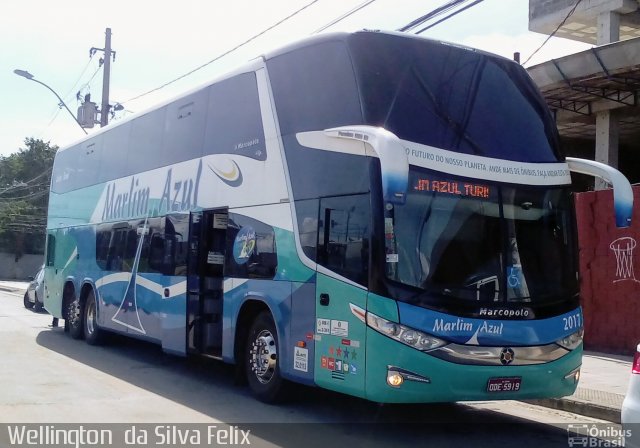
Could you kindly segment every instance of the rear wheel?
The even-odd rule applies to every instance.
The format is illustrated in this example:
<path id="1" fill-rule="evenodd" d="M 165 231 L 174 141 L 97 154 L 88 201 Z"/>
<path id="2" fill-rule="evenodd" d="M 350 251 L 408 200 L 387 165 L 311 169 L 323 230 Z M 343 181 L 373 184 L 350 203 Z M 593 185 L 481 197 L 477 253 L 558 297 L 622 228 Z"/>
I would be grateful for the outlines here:
<path id="1" fill-rule="evenodd" d="M 98 345 L 102 343 L 104 339 L 104 331 L 100 329 L 97 324 L 97 308 L 95 296 L 93 291 L 90 291 L 86 299 L 84 306 L 84 316 L 83 320 L 84 328 L 84 334 L 86 342 L 91 345 Z"/>
<path id="2" fill-rule="evenodd" d="M 70 335 L 74 339 L 82 339 L 84 336 L 84 332 L 82 307 L 79 299 L 75 298 L 67 303 L 66 312 L 66 322 L 68 325 Z"/>
<path id="3" fill-rule="evenodd" d="M 24 308 L 31 309 L 34 307 L 34 303 L 33 303 L 29 301 L 29 297 L 27 292 L 25 292 L 23 299 Z"/>

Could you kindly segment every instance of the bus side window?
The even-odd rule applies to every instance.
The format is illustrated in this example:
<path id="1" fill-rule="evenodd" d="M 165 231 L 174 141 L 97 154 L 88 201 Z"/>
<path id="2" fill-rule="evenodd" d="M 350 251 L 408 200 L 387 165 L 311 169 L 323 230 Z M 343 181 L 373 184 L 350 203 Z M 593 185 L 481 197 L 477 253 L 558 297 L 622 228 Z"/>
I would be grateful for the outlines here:
<path id="1" fill-rule="evenodd" d="M 149 251 L 149 267 L 153 270 L 161 273 L 165 275 L 174 275 L 175 269 L 175 251 L 176 241 L 173 236 L 166 236 L 159 233 L 156 233 L 152 235 Z"/>
<path id="2" fill-rule="evenodd" d="M 96 234 L 96 264 L 103 270 L 107 270 L 107 264 L 111 234 L 111 230 L 98 230 Z"/>
<path id="3" fill-rule="evenodd" d="M 319 202 L 316 198 L 311 200 L 296 201 L 295 205 L 296 209 L 299 239 L 303 251 L 307 257 L 316 262 L 316 256 L 318 232 L 318 214 Z"/>
<path id="4" fill-rule="evenodd" d="M 368 282 L 369 234 L 370 213 L 369 194 L 360 195 L 322 198 L 320 205 L 320 220 L 318 228 L 318 263 L 337 273 L 362 285 L 366 286 Z"/>
<path id="5" fill-rule="evenodd" d="M 278 262 L 275 237 L 275 233 L 272 227 L 252 218 L 231 213 L 229 217 L 225 256 L 225 275 L 240 278 L 273 278 L 276 274 Z"/>
<path id="6" fill-rule="evenodd" d="M 54 235 L 52 234 L 48 234 L 47 245 L 46 266 L 48 266 L 53 267 L 55 263 L 55 242 L 56 240 Z"/>

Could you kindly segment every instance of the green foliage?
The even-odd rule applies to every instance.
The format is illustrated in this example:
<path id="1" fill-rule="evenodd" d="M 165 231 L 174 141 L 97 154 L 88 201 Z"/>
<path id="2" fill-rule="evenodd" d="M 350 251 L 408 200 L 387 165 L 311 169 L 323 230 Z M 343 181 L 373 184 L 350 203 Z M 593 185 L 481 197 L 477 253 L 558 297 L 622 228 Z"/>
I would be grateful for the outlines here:
<path id="1" fill-rule="evenodd" d="M 25 147 L 13 154 L 0 157 L 0 250 L 12 252 L 18 257 L 24 253 L 42 253 L 44 246 L 48 193 L 54 157 L 58 147 L 40 139 L 28 138 L 24 141 Z"/>

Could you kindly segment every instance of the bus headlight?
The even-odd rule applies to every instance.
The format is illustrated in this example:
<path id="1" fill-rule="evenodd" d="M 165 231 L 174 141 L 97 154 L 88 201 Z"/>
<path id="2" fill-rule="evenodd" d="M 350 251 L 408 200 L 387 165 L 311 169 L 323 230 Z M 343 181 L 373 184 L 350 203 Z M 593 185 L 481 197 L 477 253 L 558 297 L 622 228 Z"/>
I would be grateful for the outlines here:
<path id="1" fill-rule="evenodd" d="M 367 314 L 367 325 L 377 331 L 397 341 L 421 351 L 431 350 L 446 345 L 446 342 L 440 339 L 409 327 L 389 321 L 369 312 Z"/>
<path id="2" fill-rule="evenodd" d="M 559 345 L 568 350 L 573 350 L 577 348 L 583 341 L 584 329 L 582 328 L 576 332 L 569 335 L 555 342 Z"/>

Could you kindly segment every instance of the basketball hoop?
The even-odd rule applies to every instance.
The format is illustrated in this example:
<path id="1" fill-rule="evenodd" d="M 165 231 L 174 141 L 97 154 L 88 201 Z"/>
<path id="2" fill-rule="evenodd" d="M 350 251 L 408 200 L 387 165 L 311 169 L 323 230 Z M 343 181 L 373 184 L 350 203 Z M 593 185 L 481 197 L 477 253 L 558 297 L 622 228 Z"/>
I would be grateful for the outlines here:
<path id="1" fill-rule="evenodd" d="M 614 252 L 616 260 L 616 279 L 614 283 L 621 281 L 628 280 L 639 282 L 635 277 L 633 263 L 633 251 L 637 245 L 636 240 L 630 237 L 622 237 L 613 241 L 610 245 L 610 249 Z"/>

